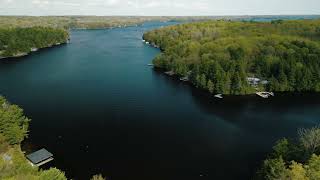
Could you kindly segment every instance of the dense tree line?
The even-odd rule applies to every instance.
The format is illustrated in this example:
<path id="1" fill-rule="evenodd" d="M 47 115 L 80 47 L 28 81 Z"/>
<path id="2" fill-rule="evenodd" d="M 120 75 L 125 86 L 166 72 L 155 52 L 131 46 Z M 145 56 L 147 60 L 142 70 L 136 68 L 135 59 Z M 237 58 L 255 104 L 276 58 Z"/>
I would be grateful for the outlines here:
<path id="1" fill-rule="evenodd" d="M 251 22 L 229 21 L 212 21 L 183 24 L 157 29 L 144 34 L 144 39 L 152 44 L 159 46 L 164 51 L 154 59 L 154 66 L 175 72 L 179 76 L 189 76 L 192 83 L 196 86 L 214 93 L 233 94 L 248 94 L 258 90 L 256 89 L 282 92 L 289 91 L 320 91 L 320 20 L 295 20 L 289 21 L 278 20 L 270 22 Z M 255 86 L 248 82 L 248 77 L 254 77 L 266 81 Z"/>
<path id="2" fill-rule="evenodd" d="M 55 45 L 59 43 L 64 43 L 68 40 L 69 36 L 68 32 L 63 29 L 57 29 L 45 27 L 33 27 L 31 28 L 0 28 L 0 57 L 18 56 L 20 55 L 29 53 L 33 48 L 37 48 L 37 49 L 51 46 Z"/>
<path id="3" fill-rule="evenodd" d="M 285 138 L 278 141 L 274 147 L 271 155 L 264 161 L 260 170 L 258 171 L 256 179 L 267 180 L 316 180 L 320 179 L 320 127 L 315 127 L 310 129 L 303 129 L 299 130 L 299 138 L 291 140 Z"/>

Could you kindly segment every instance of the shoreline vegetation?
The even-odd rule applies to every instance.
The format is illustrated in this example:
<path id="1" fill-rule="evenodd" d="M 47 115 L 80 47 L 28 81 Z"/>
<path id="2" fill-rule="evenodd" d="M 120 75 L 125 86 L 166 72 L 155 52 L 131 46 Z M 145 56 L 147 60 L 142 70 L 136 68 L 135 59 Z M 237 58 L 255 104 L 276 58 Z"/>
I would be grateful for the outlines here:
<path id="1" fill-rule="evenodd" d="M 165 22 L 170 21 L 187 22 L 213 20 L 254 21 L 258 19 L 263 19 L 264 21 L 268 21 L 272 19 L 309 19 L 320 18 L 320 16 L 314 15 L 306 15 L 302 16 L 0 16 L 0 60 L 12 57 L 20 57 L 25 56 L 32 52 L 37 51 L 40 49 L 64 44 L 69 42 L 69 29 L 86 29 L 84 30 L 92 29 L 104 29 L 119 28 L 133 26 L 139 26 L 145 22 L 156 21 Z M 6 30 L 16 30 L 25 31 L 32 30 L 34 28 L 52 28 L 52 30 L 64 30 L 68 37 L 61 41 L 61 40 L 54 43 L 46 42 L 40 46 L 30 39 L 39 37 L 37 34 L 33 34 L 33 38 L 23 39 L 27 37 L 14 37 L 14 34 L 10 35 L 10 34 L 1 35 L 1 31 Z M 15 44 L 14 46 L 19 46 L 19 49 L 14 52 L 10 52 L 11 45 L 9 42 L 20 41 L 27 41 L 27 43 L 20 42 Z M 47 32 L 47 34 L 52 35 L 57 34 L 52 32 Z M 11 37 L 10 41 L 5 40 Z"/>
<path id="2" fill-rule="evenodd" d="M 27 160 L 24 153 L 21 149 L 20 143 L 27 137 L 28 133 L 28 125 L 30 121 L 23 113 L 22 109 L 16 105 L 10 104 L 7 100 L 0 96 L 0 173 L 0 179 L 8 180 L 11 179 L 48 179 L 67 180 L 63 172 L 55 168 L 51 168 L 48 170 L 42 170 L 37 167 L 31 165 Z"/>
<path id="3" fill-rule="evenodd" d="M 0 60 L 13 57 L 21 57 L 44 48 L 47 48 L 60 45 L 65 44 L 69 42 L 69 32 L 64 29 L 59 29 L 48 27 L 37 27 L 21 28 L 18 27 L 14 28 L 0 28 Z"/>
<path id="4" fill-rule="evenodd" d="M 254 179 L 263 180 L 277 180 L 281 179 L 300 180 L 320 180 L 320 127 L 316 126 L 308 129 L 303 128 L 298 130 L 298 138 L 292 139 L 283 138 L 277 141 L 273 148 L 272 153 L 263 162 Z"/>
<path id="5" fill-rule="evenodd" d="M 161 49 L 161 54 L 156 57 L 153 61 L 154 67 L 164 70 L 166 74 L 175 75 L 183 79 L 187 79 L 196 87 L 214 94 L 237 95 L 253 94 L 266 91 L 271 92 L 320 92 L 320 20 L 276 20 L 269 22 L 235 21 L 227 21 L 220 20 L 216 21 L 210 21 L 181 24 L 157 29 L 147 32 L 143 36 L 143 41 L 153 46 Z"/>
<path id="6" fill-rule="evenodd" d="M 42 170 L 36 166 L 32 166 L 26 158 L 25 153 L 21 149 L 21 143 L 24 139 L 28 137 L 28 127 L 31 120 L 26 117 L 23 112 L 23 109 L 16 105 L 10 104 L 4 97 L 0 96 L 0 179 L 5 180 L 21 179 L 36 180 L 41 180 L 45 179 L 50 180 L 67 180 L 64 172 L 56 168 L 52 167 L 47 170 Z M 90 179 L 95 180 L 106 180 L 102 175 L 95 175 Z"/>

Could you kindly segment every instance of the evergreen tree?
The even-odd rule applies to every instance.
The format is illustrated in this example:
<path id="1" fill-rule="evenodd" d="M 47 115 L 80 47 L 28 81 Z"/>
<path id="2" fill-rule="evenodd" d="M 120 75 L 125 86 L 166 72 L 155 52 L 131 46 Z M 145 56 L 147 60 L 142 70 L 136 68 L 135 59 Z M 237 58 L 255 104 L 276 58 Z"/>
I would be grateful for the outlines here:
<path id="1" fill-rule="evenodd" d="M 214 85 L 211 80 L 208 80 L 207 84 L 207 88 L 210 93 L 213 93 L 214 91 Z"/>

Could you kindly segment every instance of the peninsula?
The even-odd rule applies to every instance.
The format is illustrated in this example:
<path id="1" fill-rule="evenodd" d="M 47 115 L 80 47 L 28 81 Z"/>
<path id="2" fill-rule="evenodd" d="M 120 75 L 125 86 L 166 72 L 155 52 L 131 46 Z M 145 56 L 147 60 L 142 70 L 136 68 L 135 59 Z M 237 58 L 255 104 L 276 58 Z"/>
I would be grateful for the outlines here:
<path id="1" fill-rule="evenodd" d="M 153 45 L 163 50 L 162 53 L 155 58 L 153 63 L 156 68 L 160 68 L 184 78 L 188 78 L 192 84 L 211 93 L 231 94 L 235 95 L 252 94 L 257 91 L 292 92 L 304 92 L 308 91 L 315 92 L 320 92 L 320 20 L 291 20 L 287 21 L 279 20 L 268 22 L 236 21 L 222 21 L 213 21 L 189 23 L 166 27 L 150 31 L 144 34 L 143 39 Z"/>

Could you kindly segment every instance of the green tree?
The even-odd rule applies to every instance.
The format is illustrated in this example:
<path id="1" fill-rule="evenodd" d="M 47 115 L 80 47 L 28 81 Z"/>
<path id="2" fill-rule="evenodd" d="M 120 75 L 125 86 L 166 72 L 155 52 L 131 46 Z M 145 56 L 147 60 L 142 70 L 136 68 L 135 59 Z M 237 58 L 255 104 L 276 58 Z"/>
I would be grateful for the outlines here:
<path id="1" fill-rule="evenodd" d="M 277 141 L 275 146 L 273 148 L 274 153 L 273 154 L 274 157 L 282 157 L 286 159 L 287 159 L 290 150 L 289 149 L 289 142 L 286 138 L 282 138 L 284 139 L 281 139 Z"/>
<path id="2" fill-rule="evenodd" d="M 308 176 L 307 178 L 307 173 L 302 164 L 298 163 L 297 163 L 293 161 L 289 167 L 289 170 L 287 171 L 287 175 L 286 179 L 293 180 L 309 180 Z"/>
<path id="3" fill-rule="evenodd" d="M 209 81 L 208 79 L 207 88 L 210 93 L 214 93 L 214 85 L 210 79 Z"/>
<path id="4" fill-rule="evenodd" d="M 320 156 L 316 156 L 318 155 L 313 154 L 308 162 L 308 165 L 306 166 L 307 172 L 307 176 L 308 176 L 310 180 L 316 180 L 320 179 Z"/>
<path id="5" fill-rule="evenodd" d="M 270 159 L 264 160 L 262 168 L 259 173 L 262 179 L 269 180 L 285 179 L 287 172 L 286 168 L 285 163 L 281 157 L 280 158 Z"/>
<path id="6" fill-rule="evenodd" d="M 95 175 L 89 180 L 107 180 L 100 174 L 99 175 Z"/>
<path id="7" fill-rule="evenodd" d="M 320 128 L 318 127 L 314 127 L 309 129 L 303 129 L 305 128 L 300 129 L 298 133 L 299 135 L 299 139 L 301 144 L 305 151 L 309 154 L 313 154 L 320 146 Z"/>
<path id="8" fill-rule="evenodd" d="M 0 133 L 5 137 L 7 142 L 11 144 L 18 144 L 27 136 L 29 119 L 28 118 L 24 116 L 23 111 L 22 109 L 15 105 L 10 105 L 4 98 L 0 96 Z"/>
<path id="9" fill-rule="evenodd" d="M 67 179 L 64 174 L 63 172 L 62 172 L 58 169 L 54 168 L 50 168 L 49 170 L 42 171 L 40 174 L 39 178 L 42 180 L 67 180 Z"/>
<path id="10" fill-rule="evenodd" d="M 207 82 L 205 74 L 201 74 L 200 79 L 200 84 L 203 89 L 207 89 Z"/>

